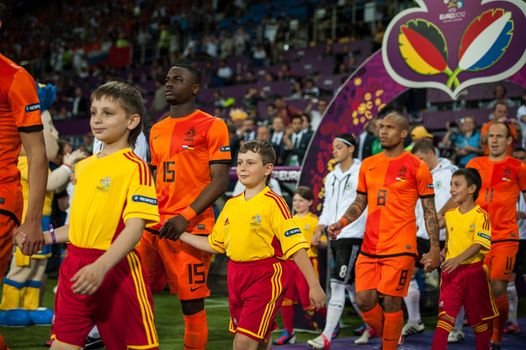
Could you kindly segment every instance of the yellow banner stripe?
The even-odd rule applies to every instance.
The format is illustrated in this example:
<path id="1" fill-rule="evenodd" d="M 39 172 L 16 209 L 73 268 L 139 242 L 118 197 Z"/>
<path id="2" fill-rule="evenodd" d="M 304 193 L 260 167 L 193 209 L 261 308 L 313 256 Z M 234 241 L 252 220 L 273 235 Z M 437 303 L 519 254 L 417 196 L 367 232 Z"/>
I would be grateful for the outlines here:
<path id="1" fill-rule="evenodd" d="M 127 258 L 134 283 L 134 285 L 136 292 L 138 302 L 139 302 L 142 319 L 147 339 L 149 345 L 153 343 L 151 331 L 149 327 L 145 308 L 144 303 L 139 286 L 135 262 L 132 257 L 131 253 L 127 255 Z"/>
<path id="2" fill-rule="evenodd" d="M 152 334 L 153 342 L 158 342 L 158 338 L 157 334 L 154 320 L 154 316 L 148 296 L 147 289 L 144 282 L 145 280 L 143 275 L 141 266 L 140 261 L 137 255 L 133 251 L 131 254 L 137 266 L 137 270 L 136 271 L 139 278 L 138 279 L 139 283 L 139 287 L 142 293 L 144 303 L 147 317 L 147 322 Z"/>

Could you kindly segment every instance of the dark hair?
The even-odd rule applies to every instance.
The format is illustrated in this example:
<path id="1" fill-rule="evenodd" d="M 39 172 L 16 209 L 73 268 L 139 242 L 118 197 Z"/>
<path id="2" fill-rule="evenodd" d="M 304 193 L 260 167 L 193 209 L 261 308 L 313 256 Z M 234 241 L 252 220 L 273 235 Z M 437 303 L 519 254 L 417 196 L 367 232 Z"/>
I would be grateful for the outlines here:
<path id="1" fill-rule="evenodd" d="M 516 147 L 511 151 L 514 152 L 525 152 L 526 154 L 526 149 L 525 149 L 522 147 Z"/>
<path id="2" fill-rule="evenodd" d="M 302 122 L 303 122 L 303 118 L 301 114 L 293 114 L 290 118 L 291 123 L 294 119 L 298 119 Z"/>
<path id="3" fill-rule="evenodd" d="M 509 111 L 509 108 L 507 104 L 505 102 L 501 101 L 497 101 L 494 106 L 493 109 L 493 111 L 496 111 L 497 105 L 501 105 L 505 106 Z"/>
<path id="4" fill-rule="evenodd" d="M 428 139 L 419 139 L 414 145 L 411 151 L 414 154 L 418 152 L 426 153 L 430 151 L 434 153 L 434 145 L 432 141 Z"/>
<path id="5" fill-rule="evenodd" d="M 177 67 L 185 69 L 189 71 L 193 77 L 194 79 L 194 83 L 197 84 L 201 85 L 202 77 L 201 71 L 191 64 L 186 62 L 179 62 L 175 64 L 174 63 L 173 67 Z"/>
<path id="6" fill-rule="evenodd" d="M 473 200 L 477 200 L 482 184 L 481 176 L 477 170 L 473 168 L 461 168 L 459 169 L 453 173 L 452 177 L 457 176 L 463 176 L 466 180 L 468 184 L 468 186 L 475 185 L 476 189 L 473 195 Z"/>
<path id="7" fill-rule="evenodd" d="M 309 187 L 305 186 L 299 186 L 294 193 L 294 195 L 297 194 L 301 196 L 303 198 L 307 200 L 313 200 L 314 198 L 313 192 L 312 191 Z"/>
<path id="8" fill-rule="evenodd" d="M 340 134 L 336 135 L 335 139 L 338 138 L 346 140 L 347 142 L 351 144 L 355 147 L 356 147 L 357 141 L 356 143 L 356 139 L 353 135 L 346 133 L 342 134 Z M 345 145 L 349 146 L 348 144 Z"/>
<path id="9" fill-rule="evenodd" d="M 269 164 L 274 165 L 276 160 L 276 153 L 271 143 L 267 141 L 259 140 L 252 140 L 243 144 L 240 148 L 239 153 L 246 153 L 250 151 L 259 154 L 261 158 L 264 165 Z"/>
<path id="10" fill-rule="evenodd" d="M 0 30 L 0 35 L 4 32 L 8 25 L 11 19 L 11 2 L 6 0 L 7 1 L 0 1 L 0 20 L 2 23 Z"/>
<path id="11" fill-rule="evenodd" d="M 99 100 L 103 97 L 105 97 L 120 103 L 121 106 L 129 117 L 130 116 L 135 114 L 139 115 L 140 119 L 139 124 L 129 132 L 128 141 L 129 145 L 133 148 L 143 128 L 143 119 L 145 116 L 145 109 L 143 99 L 141 93 L 134 87 L 128 83 L 117 81 L 110 81 L 100 86 L 93 91 L 91 95 L 91 101 L 95 100 Z"/>

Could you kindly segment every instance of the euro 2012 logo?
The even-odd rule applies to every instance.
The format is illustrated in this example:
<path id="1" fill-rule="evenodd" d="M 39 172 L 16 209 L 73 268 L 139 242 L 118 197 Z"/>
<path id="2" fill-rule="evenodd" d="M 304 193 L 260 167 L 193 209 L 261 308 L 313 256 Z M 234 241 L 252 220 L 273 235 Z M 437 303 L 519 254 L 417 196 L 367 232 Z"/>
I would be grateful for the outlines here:
<path id="1" fill-rule="evenodd" d="M 452 8 L 461 9 L 464 5 L 464 1 L 462 0 L 443 0 L 444 4 L 447 5 L 448 8 Z"/>
<path id="2" fill-rule="evenodd" d="M 448 79 L 446 84 L 448 88 L 453 90 L 461 84 L 458 77 L 461 72 L 475 72 L 487 70 L 499 61 L 505 53 L 512 39 L 514 32 L 514 23 L 511 12 L 501 8 L 493 8 L 482 13 L 467 26 L 462 35 L 458 48 L 450 48 L 443 33 L 437 25 L 425 19 L 420 18 L 412 19 L 401 25 L 398 35 L 398 41 L 400 53 L 407 65 L 416 73 L 429 76 L 443 74 L 447 75 Z M 457 51 L 458 63 L 457 67 L 449 67 L 448 52 L 452 49 Z M 448 1 L 448 4 L 455 2 L 458 7 L 460 1 Z"/>

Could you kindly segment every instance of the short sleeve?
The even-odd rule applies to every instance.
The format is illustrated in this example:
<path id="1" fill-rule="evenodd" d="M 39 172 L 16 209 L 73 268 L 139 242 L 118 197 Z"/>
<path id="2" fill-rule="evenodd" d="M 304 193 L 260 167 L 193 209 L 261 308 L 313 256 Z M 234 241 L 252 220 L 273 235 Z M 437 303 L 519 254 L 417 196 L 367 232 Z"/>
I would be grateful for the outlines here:
<path id="1" fill-rule="evenodd" d="M 473 243 L 477 243 L 482 245 L 485 250 L 489 250 L 491 247 L 491 226 L 488 212 L 481 212 L 480 215 L 477 215 L 476 228 L 473 239 Z"/>
<path id="2" fill-rule="evenodd" d="M 159 222 L 158 204 L 153 179 L 146 165 L 143 167 L 134 167 L 133 173 L 129 175 L 131 178 L 127 196 L 126 206 L 123 213 L 123 218 L 124 222 L 132 218 L 140 218 L 146 220 L 146 227 L 150 227 Z M 140 173 L 141 170 L 145 171 L 145 175 Z"/>
<path id="3" fill-rule="evenodd" d="M 36 84 L 32 77 L 24 70 L 20 70 L 15 76 L 8 94 L 8 98 L 15 124 L 20 132 L 30 132 L 43 130 L 41 115 L 40 104 L 36 88 Z"/>
<path id="4" fill-rule="evenodd" d="M 223 214 L 227 208 L 224 208 L 217 220 L 212 232 L 208 237 L 208 241 L 211 247 L 216 251 L 223 254 L 225 253 L 225 233 L 224 216 Z"/>
<path id="5" fill-rule="evenodd" d="M 367 194 L 367 185 L 365 173 L 366 169 L 366 164 L 367 163 L 363 162 L 360 167 L 358 178 L 358 184 L 356 192 L 360 194 Z"/>
<path id="6" fill-rule="evenodd" d="M 431 173 L 426 165 L 422 160 L 416 174 L 416 179 L 419 197 L 423 198 L 428 197 L 434 197 L 434 192 L 433 179 Z"/>
<path id="7" fill-rule="evenodd" d="M 213 123 L 207 134 L 207 139 L 206 139 L 209 155 L 209 160 L 211 164 L 217 163 L 222 164 L 231 164 L 231 154 L 228 130 L 225 123 L 220 119 L 216 118 Z"/>
<path id="8" fill-rule="evenodd" d="M 310 246 L 303 235 L 301 230 L 294 221 L 287 206 L 282 198 L 279 198 L 279 200 L 272 203 L 271 214 L 271 218 L 272 228 L 276 237 L 280 242 L 283 255 L 282 258 L 287 259 L 302 248 L 308 250 Z"/>
<path id="9" fill-rule="evenodd" d="M 519 171 L 519 187 L 522 192 L 526 192 L 526 164 L 522 163 L 521 163 Z"/>

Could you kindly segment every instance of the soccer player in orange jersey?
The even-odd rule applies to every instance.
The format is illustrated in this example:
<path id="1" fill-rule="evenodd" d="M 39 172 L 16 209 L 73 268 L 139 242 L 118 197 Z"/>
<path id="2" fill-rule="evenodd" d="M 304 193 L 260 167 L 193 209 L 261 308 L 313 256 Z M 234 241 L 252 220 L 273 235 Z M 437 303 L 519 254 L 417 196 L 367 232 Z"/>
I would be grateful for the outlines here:
<path id="1" fill-rule="evenodd" d="M 361 252 L 355 265 L 357 302 L 362 312 L 362 319 L 382 337 L 382 350 L 396 349 L 399 342 L 403 325 L 402 298 L 406 295 L 415 264 L 416 251 L 416 228 L 415 207 L 418 199 L 421 198 L 426 227 L 430 241 L 430 252 L 423 257 L 430 271 L 438 266 L 440 262 L 439 230 L 434 200 L 433 180 L 430 172 L 425 163 L 404 149 L 403 143 L 408 134 L 409 122 L 407 118 L 396 112 L 391 112 L 381 120 L 379 136 L 383 152 L 364 160 L 360 168 L 357 196 L 344 215 L 339 221 L 329 226 L 328 232 L 333 237 L 337 236 L 343 227 L 357 219 L 367 206 L 368 214 Z M 384 296 L 383 310 L 378 302 L 380 293 Z"/>
<path id="2" fill-rule="evenodd" d="M 512 280 L 513 272 L 518 246 L 518 230 L 516 204 L 521 192 L 526 191 L 526 165 L 519 160 L 507 156 L 507 148 L 513 141 L 507 125 L 502 123 L 494 123 L 489 127 L 488 134 L 489 156 L 473 158 L 467 165 L 478 170 L 482 178 L 482 186 L 477 203 L 483 209 L 489 213 L 492 229 L 492 239 L 491 250 L 487 255 L 485 261 L 489 268 L 493 295 L 500 314 L 493 322 L 492 349 L 499 349 L 502 341 L 502 334 L 508 315 L 507 283 Z"/>
<path id="3" fill-rule="evenodd" d="M 185 231 L 198 235 L 207 235 L 211 233 L 214 225 L 214 216 L 211 206 L 217 198 L 225 192 L 228 184 L 231 159 L 228 131 L 226 125 L 222 120 L 197 109 L 195 99 L 200 92 L 201 73 L 190 65 L 178 64 L 170 69 L 166 77 L 165 88 L 165 96 L 171 107 L 169 116 L 154 125 L 150 133 L 150 145 L 152 165 L 157 168 L 156 185 L 161 220 L 159 225 L 152 230 L 146 231 L 138 249 L 145 266 L 148 281 L 154 291 L 161 291 L 168 283 L 171 294 L 177 294 L 181 302 L 185 325 L 184 345 L 187 349 L 205 349 L 208 335 L 206 315 L 204 308 L 204 298 L 210 295 L 206 282 L 212 254 L 200 251 L 180 241 L 171 241 L 174 237 Z"/>
<path id="4" fill-rule="evenodd" d="M 36 83 L 28 72 L 0 53 L 0 206 L 0 279 L 4 275 L 12 253 L 12 233 L 24 232 L 28 238 L 21 251 L 28 256 L 42 249 L 44 240 L 41 229 L 42 210 L 46 188 L 48 170 L 39 101 L 37 93 Z M 29 165 L 29 192 L 28 207 L 25 219 L 21 220 L 23 204 L 17 161 L 22 143 L 26 151 Z M 7 2 L 1 1 L 0 6 L 0 31 L 4 30 L 10 17 L 10 9 Z"/>

